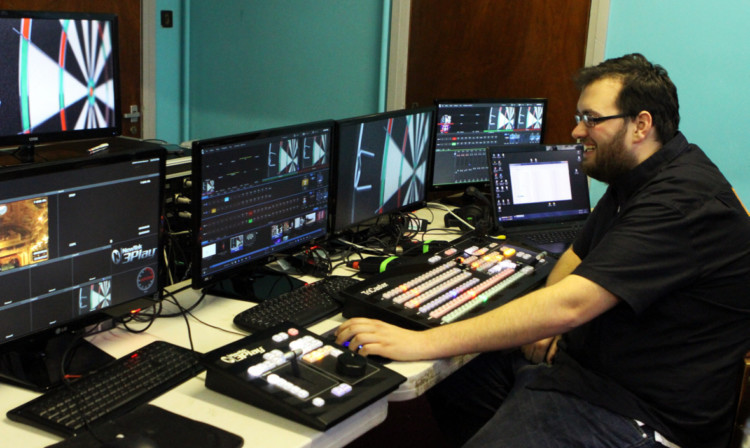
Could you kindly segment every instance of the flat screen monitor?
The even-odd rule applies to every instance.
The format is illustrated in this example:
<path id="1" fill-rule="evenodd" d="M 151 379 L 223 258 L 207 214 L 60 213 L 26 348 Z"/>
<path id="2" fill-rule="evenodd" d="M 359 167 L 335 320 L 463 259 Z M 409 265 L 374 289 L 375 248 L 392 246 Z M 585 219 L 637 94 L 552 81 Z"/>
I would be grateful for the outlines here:
<path id="1" fill-rule="evenodd" d="M 542 98 L 528 99 L 442 99 L 436 100 L 436 117 L 434 155 L 431 173 L 430 186 L 433 191 L 449 191 L 462 190 L 469 186 L 486 186 L 489 182 L 489 174 L 486 158 L 486 148 L 490 146 L 543 143 L 546 118 L 547 100 Z"/>
<path id="2" fill-rule="evenodd" d="M 227 278 L 237 284 L 247 279 L 281 253 L 290 253 L 317 239 L 327 237 L 330 169 L 333 128 L 333 121 L 323 121 L 196 141 L 192 147 L 193 160 L 192 171 L 193 190 L 192 199 L 192 284 L 195 289 L 210 287 Z M 251 290 L 239 290 L 239 294 L 251 295 Z M 254 300 L 248 296 L 239 298 Z"/>
<path id="3" fill-rule="evenodd" d="M 85 326 L 128 314 L 133 310 L 153 305 L 161 292 L 161 209 L 163 190 L 164 157 L 161 151 L 148 150 L 78 159 L 63 162 L 24 165 L 18 169 L 6 169 L 0 172 L 0 285 L 0 377 L 37 389 L 44 389 L 60 382 L 60 356 L 68 337 Z"/>
<path id="4" fill-rule="evenodd" d="M 509 229 L 544 223 L 578 221 L 583 223 L 590 211 L 588 180 L 582 168 L 584 148 L 582 144 L 569 144 L 551 145 L 530 145 L 500 146 L 488 148 L 488 162 L 491 166 L 493 179 L 492 186 L 492 202 L 496 210 L 499 224 Z"/>
<path id="5" fill-rule="evenodd" d="M 0 147 L 17 146 L 22 158 L 33 157 L 33 146 L 38 143 L 118 136 L 121 132 L 118 50 L 118 24 L 116 15 L 103 14 L 19 11 L 0 11 L 0 59 L 2 66 L 0 73 Z"/>
<path id="6" fill-rule="evenodd" d="M 418 208 L 425 204 L 427 188 L 427 169 L 430 162 L 434 108 L 419 108 L 394 111 L 337 121 L 337 159 L 335 183 L 334 233 L 341 232 L 363 222 L 391 213 Z"/>

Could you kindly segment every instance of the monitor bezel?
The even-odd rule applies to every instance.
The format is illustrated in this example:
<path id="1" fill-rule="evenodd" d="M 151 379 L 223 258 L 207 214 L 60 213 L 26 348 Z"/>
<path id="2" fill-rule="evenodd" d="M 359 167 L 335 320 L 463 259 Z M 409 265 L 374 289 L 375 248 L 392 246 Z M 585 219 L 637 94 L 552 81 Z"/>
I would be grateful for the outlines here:
<path id="1" fill-rule="evenodd" d="M 190 208 L 191 214 L 191 221 L 190 225 L 191 235 L 190 243 L 191 247 L 191 288 L 196 289 L 206 289 L 237 276 L 250 274 L 249 270 L 262 267 L 275 260 L 280 254 L 290 252 L 293 247 L 286 247 L 282 249 L 239 264 L 233 267 L 204 276 L 201 272 L 201 261 L 202 257 L 200 241 L 202 181 L 203 177 L 201 149 L 207 145 L 228 144 L 251 140 L 260 140 L 313 130 L 328 129 L 330 133 L 329 152 L 329 184 L 327 221 L 324 228 L 324 234 L 304 241 L 294 246 L 299 248 L 322 241 L 328 238 L 331 223 L 330 202 L 331 193 L 330 186 L 330 181 L 332 170 L 332 161 L 335 157 L 335 122 L 331 120 L 322 120 L 312 122 L 297 124 L 197 140 L 192 142 L 192 165 L 191 176 L 192 186 L 191 195 L 192 199 Z"/>
<path id="2" fill-rule="evenodd" d="M 435 165 L 436 161 L 437 141 L 436 137 L 439 132 L 439 112 L 441 105 L 478 104 L 531 103 L 542 103 L 544 106 L 544 110 L 541 129 L 540 130 L 540 145 L 545 144 L 545 136 L 549 111 L 549 105 L 548 98 L 540 97 L 497 97 L 491 98 L 438 98 L 434 100 L 434 104 L 435 112 L 432 153 L 432 162 L 429 167 L 428 172 L 428 187 L 430 192 L 441 194 L 446 193 L 455 193 L 464 191 L 467 187 L 475 187 L 487 192 L 489 188 L 489 180 L 480 182 L 452 183 L 447 183 L 436 185 L 434 183 Z"/>
<path id="3" fill-rule="evenodd" d="M 434 133 L 430 132 L 428 136 L 424 192 L 422 199 L 418 201 L 362 219 L 358 220 L 343 227 L 337 225 L 336 218 L 340 205 L 336 193 L 339 189 L 339 183 L 340 155 L 334 159 L 334 173 L 332 185 L 330 223 L 330 233 L 332 237 L 339 236 L 360 226 L 376 222 L 382 217 L 386 217 L 390 214 L 397 213 L 407 213 L 424 207 L 428 200 L 430 172 L 433 163 L 434 141 Z M 341 154 L 341 127 L 356 124 L 373 122 L 396 117 L 403 117 L 431 112 L 429 127 L 434 128 L 436 121 L 436 108 L 432 106 L 424 107 L 401 109 L 359 116 L 336 120 L 335 145 L 337 154 Z"/>
<path id="4" fill-rule="evenodd" d="M 78 20 L 89 20 L 106 21 L 110 23 L 111 31 L 112 59 L 114 98 L 114 125 L 106 127 L 48 132 L 31 132 L 27 134 L 14 134 L 0 135 L 0 148 L 29 147 L 39 144 L 57 142 L 114 137 L 121 135 L 122 129 L 121 93 L 120 88 L 121 83 L 119 55 L 119 28 L 117 15 L 108 13 L 98 13 L 51 11 L 0 10 L 0 19 L 21 19 L 25 18 L 51 20 L 63 19 Z"/>
<path id="5" fill-rule="evenodd" d="M 113 319 L 120 318 L 155 305 L 162 299 L 166 280 L 164 273 L 157 273 L 156 293 L 133 298 L 123 303 L 117 304 L 60 322 L 46 328 L 39 329 L 6 341 L 0 340 L 0 355 L 16 351 L 25 353 L 25 348 L 38 346 L 55 337 L 80 331 L 87 327 Z M 0 169 L 4 182 L 41 175 L 108 165 L 130 161 L 159 158 L 159 187 L 158 216 L 162 217 L 165 171 L 165 152 L 163 148 L 148 148 L 142 150 L 134 149 L 84 158 L 76 158 L 40 163 L 8 166 Z M 163 223 L 160 219 L 157 235 L 157 265 L 160 271 L 164 265 L 163 252 Z"/>

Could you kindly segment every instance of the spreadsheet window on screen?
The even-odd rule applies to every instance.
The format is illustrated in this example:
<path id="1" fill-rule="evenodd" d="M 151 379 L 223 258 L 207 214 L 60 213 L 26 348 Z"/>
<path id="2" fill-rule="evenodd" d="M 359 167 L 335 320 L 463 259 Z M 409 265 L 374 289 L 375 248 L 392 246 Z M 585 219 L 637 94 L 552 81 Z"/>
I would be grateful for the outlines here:
<path id="1" fill-rule="evenodd" d="M 509 164 L 509 171 L 512 189 L 513 203 L 518 205 L 534 203 L 563 201 L 572 199 L 572 191 L 568 173 L 569 169 L 567 161 L 558 162 Z"/>

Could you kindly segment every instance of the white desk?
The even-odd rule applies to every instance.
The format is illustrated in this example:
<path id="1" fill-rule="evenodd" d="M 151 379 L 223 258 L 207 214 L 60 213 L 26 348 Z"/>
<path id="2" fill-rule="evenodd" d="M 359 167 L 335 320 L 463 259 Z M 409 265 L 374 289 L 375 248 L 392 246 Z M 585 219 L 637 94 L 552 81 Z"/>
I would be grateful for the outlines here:
<path id="1" fill-rule="evenodd" d="M 219 427 L 243 437 L 246 447 L 336 447 L 345 445 L 384 421 L 387 414 L 387 400 L 383 398 L 325 432 L 321 432 L 275 415 L 205 388 L 205 372 L 150 402 L 178 414 Z M 120 357 L 154 340 L 161 339 L 189 348 L 185 320 L 181 317 L 157 319 L 146 333 L 134 334 L 118 328 L 95 336 L 90 341 L 113 356 Z M 45 447 L 63 439 L 30 426 L 10 421 L 5 414 L 9 410 L 35 397 L 36 393 L 6 384 L 0 384 L 3 411 L 0 423 L 0 447 Z M 231 324 L 233 316 L 251 305 L 247 302 L 209 297 L 193 312 L 199 319 L 217 326 L 236 331 Z M 241 338 L 239 334 L 230 334 L 206 326 L 190 318 L 193 341 L 197 351 L 205 352 Z M 197 300 L 197 292 L 189 290 L 178 295 L 182 304 L 190 304 L 193 295 Z M 134 329 L 142 324 L 133 324 Z"/>
<path id="2" fill-rule="evenodd" d="M 464 363 L 469 357 L 459 357 L 448 360 L 413 362 L 391 362 L 388 367 L 407 377 L 407 381 L 389 396 L 378 401 L 325 432 L 317 431 L 208 389 L 204 386 L 205 372 L 150 402 L 180 415 L 219 427 L 243 437 L 246 446 L 259 447 L 329 447 L 344 446 L 384 421 L 387 415 L 387 401 L 400 401 L 415 398 Z M 112 356 L 121 357 L 154 340 L 164 340 L 189 348 L 189 342 L 185 321 L 182 317 L 158 318 L 147 332 L 136 334 L 118 328 L 95 336 L 90 341 Z M 0 447 L 43 447 L 58 442 L 61 438 L 29 426 L 11 421 L 5 416 L 5 412 L 35 397 L 37 393 L 13 386 L 0 383 L 3 410 L 0 425 Z M 208 324 L 240 333 L 232 324 L 233 316 L 252 305 L 247 302 L 208 296 L 193 312 L 197 318 Z M 231 334 L 207 326 L 190 317 L 190 326 L 196 351 L 206 352 L 241 338 L 241 334 Z M 310 327 L 311 331 L 321 334 L 339 325 L 344 320 L 341 314 Z M 197 291 L 187 290 L 176 295 L 184 307 L 192 304 L 199 296 Z M 175 307 L 164 301 L 166 312 L 175 311 Z M 131 324 L 135 329 L 144 324 Z"/>

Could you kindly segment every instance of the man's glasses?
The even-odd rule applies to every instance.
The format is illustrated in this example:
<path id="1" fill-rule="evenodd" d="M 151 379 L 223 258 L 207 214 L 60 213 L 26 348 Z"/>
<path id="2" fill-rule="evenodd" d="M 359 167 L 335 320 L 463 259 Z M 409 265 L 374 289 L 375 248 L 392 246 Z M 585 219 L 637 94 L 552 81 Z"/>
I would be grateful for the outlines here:
<path id="1" fill-rule="evenodd" d="M 576 124 L 583 122 L 585 126 L 590 128 L 595 126 L 604 121 L 617 118 L 625 118 L 629 116 L 628 114 L 620 114 L 601 117 L 597 117 L 591 116 L 587 114 L 576 114 L 575 117 Z"/>

